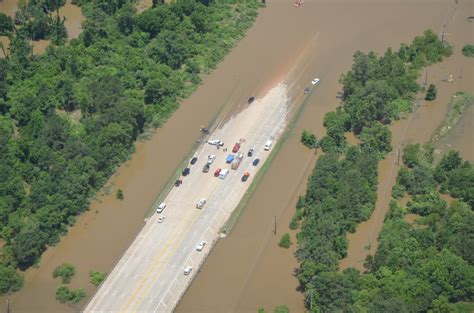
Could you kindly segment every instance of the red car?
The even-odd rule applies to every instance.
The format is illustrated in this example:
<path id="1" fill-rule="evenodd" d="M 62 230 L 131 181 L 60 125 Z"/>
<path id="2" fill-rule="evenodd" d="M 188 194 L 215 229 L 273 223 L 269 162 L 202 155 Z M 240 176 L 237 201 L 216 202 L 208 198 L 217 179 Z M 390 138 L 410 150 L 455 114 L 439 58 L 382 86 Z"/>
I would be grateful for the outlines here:
<path id="1" fill-rule="evenodd" d="M 238 152 L 239 148 L 240 150 L 240 145 L 239 143 L 235 143 L 234 148 L 233 146 L 232 152 L 234 153 Z"/>
<path id="2" fill-rule="evenodd" d="M 221 171 L 221 168 L 217 168 L 214 174 L 215 177 L 218 177 Z"/>

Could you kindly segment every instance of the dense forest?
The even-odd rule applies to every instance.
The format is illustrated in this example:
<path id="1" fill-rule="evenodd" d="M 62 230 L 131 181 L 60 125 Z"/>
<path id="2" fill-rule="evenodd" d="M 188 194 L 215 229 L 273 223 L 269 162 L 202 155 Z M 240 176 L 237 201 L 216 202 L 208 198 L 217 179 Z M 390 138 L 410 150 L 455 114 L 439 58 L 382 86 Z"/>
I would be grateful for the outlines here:
<path id="1" fill-rule="evenodd" d="M 66 1 L 33 0 L 20 7 L 14 20 L 0 13 L 0 33 L 9 36 L 12 47 L 0 61 L 0 294 L 20 289 L 23 281 L 15 269 L 24 269 L 36 263 L 47 246 L 56 244 L 70 225 L 74 224 L 76 216 L 87 209 L 91 197 L 102 186 L 118 165 L 129 157 L 134 148 L 133 143 L 147 127 L 159 127 L 178 106 L 179 100 L 189 95 L 200 81 L 199 74 L 213 68 L 251 25 L 256 16 L 259 5 L 257 1 L 215 1 L 179 0 L 167 5 L 155 0 L 154 7 L 140 14 L 135 13 L 133 1 L 86 0 L 76 1 L 86 17 L 80 37 L 65 44 L 66 34 L 63 21 L 51 14 Z M 43 55 L 33 55 L 29 40 L 52 39 L 52 43 Z"/>
<path id="2" fill-rule="evenodd" d="M 398 197 L 407 194 L 412 198 L 405 209 L 393 201 L 382 232 L 376 254 L 368 257 L 365 264 L 366 272 L 362 273 L 352 268 L 339 272 L 338 266 L 341 259 L 347 256 L 347 232 L 353 232 L 359 222 L 367 219 L 374 209 L 377 184 L 377 164 L 391 149 L 391 133 L 387 125 L 413 109 L 414 95 L 421 89 L 416 82 L 421 67 L 438 62 L 451 54 L 451 47 L 442 44 L 434 32 L 428 30 L 409 45 L 403 44 L 396 53 L 389 49 L 380 58 L 374 53 L 355 52 L 352 69 L 341 78 L 344 93 L 341 107 L 325 116 L 324 123 L 328 133 L 321 139 L 321 147 L 326 153 L 319 158 L 309 179 L 306 193 L 298 202 L 294 220 L 299 220 L 301 224 L 296 255 L 300 263 L 298 277 L 306 296 L 306 306 L 312 312 L 456 312 L 471 312 L 474 293 L 474 271 L 472 255 L 474 248 L 472 200 L 474 177 L 472 164 L 462 161 L 457 153 L 451 152 L 437 164 L 433 165 L 433 149 L 429 147 L 423 149 L 416 145 L 405 147 L 403 159 L 407 167 L 401 170 L 393 194 Z M 361 145 L 349 146 L 343 136 L 346 131 L 353 131 L 361 141 Z M 439 197 L 439 191 L 449 193 L 455 200 L 449 205 Z M 407 213 L 419 214 L 419 218 L 412 224 L 405 222 L 404 217 Z"/>

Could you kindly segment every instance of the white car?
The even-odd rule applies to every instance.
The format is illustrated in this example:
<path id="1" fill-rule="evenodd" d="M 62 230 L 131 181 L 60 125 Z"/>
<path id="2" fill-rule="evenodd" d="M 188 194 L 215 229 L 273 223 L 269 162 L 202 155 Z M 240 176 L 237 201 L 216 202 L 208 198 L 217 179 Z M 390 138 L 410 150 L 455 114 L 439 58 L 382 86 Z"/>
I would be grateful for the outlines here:
<path id="1" fill-rule="evenodd" d="M 223 146 L 225 144 L 220 140 L 214 139 L 216 140 L 210 140 L 209 139 L 208 144 L 219 146 Z"/>
<path id="2" fill-rule="evenodd" d="M 197 245 L 196 250 L 198 251 L 202 251 L 205 245 L 206 245 L 206 241 L 202 241 Z"/>
<path id="3" fill-rule="evenodd" d="M 162 217 L 161 215 L 158 219 L 158 223 L 163 223 L 166 217 L 162 215 Z"/>
<path id="4" fill-rule="evenodd" d="M 205 200 L 207 199 L 202 198 L 204 199 L 200 199 L 198 202 L 197 201 L 196 208 L 201 209 L 203 208 L 207 201 Z"/>
<path id="5" fill-rule="evenodd" d="M 162 213 L 163 211 L 166 207 L 166 203 L 164 202 L 162 202 L 158 207 L 156 211 L 158 213 Z"/>
<path id="6" fill-rule="evenodd" d="M 212 164 L 216 157 L 215 155 L 209 155 L 208 157 L 207 164 Z"/>
<path id="7" fill-rule="evenodd" d="M 313 84 L 311 85 L 315 85 L 319 83 L 320 81 L 320 79 L 318 78 L 314 78 L 311 83 Z"/>
<path id="8" fill-rule="evenodd" d="M 186 276 L 190 274 L 192 272 L 192 268 L 191 266 L 187 266 L 184 270 L 184 275 L 186 275 Z"/>

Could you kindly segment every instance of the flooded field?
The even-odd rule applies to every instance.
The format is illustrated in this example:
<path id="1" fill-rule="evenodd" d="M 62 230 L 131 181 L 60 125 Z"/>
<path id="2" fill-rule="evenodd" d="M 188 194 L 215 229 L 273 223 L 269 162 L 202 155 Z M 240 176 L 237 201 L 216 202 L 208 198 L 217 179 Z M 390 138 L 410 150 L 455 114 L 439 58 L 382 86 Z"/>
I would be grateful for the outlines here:
<path id="1" fill-rule="evenodd" d="M 448 134 L 438 142 L 435 144 L 436 152 L 443 154 L 447 151 L 453 149 L 459 151 L 462 157 L 467 160 L 474 162 L 474 145 L 473 141 L 474 127 L 474 105 L 472 105 L 468 108 L 467 108 L 463 115 L 458 122 Z"/>
<path id="2" fill-rule="evenodd" d="M 81 23 L 85 20 L 85 18 L 82 13 L 81 8 L 71 3 L 72 0 L 67 0 L 65 5 L 59 9 L 59 15 L 65 18 L 65 26 L 67 30 L 68 34 L 68 40 L 78 38 L 82 31 L 82 27 Z M 4 0 L 0 2 L 0 11 L 13 18 L 15 15 L 15 13 L 18 9 L 19 0 Z M 33 46 L 33 54 L 40 54 L 44 52 L 49 44 L 50 44 L 50 40 L 40 40 L 36 41 L 30 41 Z M 0 36 L 0 40 L 4 46 L 6 52 L 10 44 L 8 38 L 4 36 Z M 0 50 L 0 56 L 4 56 L 4 52 Z M 56 17 L 56 12 L 51 13 Z"/>
<path id="3" fill-rule="evenodd" d="M 51 248 L 43 255 L 39 268 L 27 271 L 25 288 L 10 297 L 12 312 L 74 312 L 81 308 L 63 305 L 55 300 L 54 293 L 60 282 L 52 278 L 52 270 L 64 261 L 76 265 L 77 273 L 71 284 L 73 288 L 85 288 L 89 298 L 96 289 L 88 281 L 89 270 L 110 271 L 142 226 L 145 212 L 200 136 L 199 127 L 209 124 L 224 107 L 223 113 L 244 104 L 249 96 L 261 93 L 281 79 L 297 61 L 297 57 L 308 47 L 310 57 L 306 58 L 294 77 L 295 88 L 302 90 L 315 75 L 321 78 L 321 84 L 307 100 L 303 113 L 260 184 L 230 236 L 219 241 L 175 312 L 256 312 L 257 308 L 264 307 L 269 310 L 280 304 L 287 304 L 293 312 L 304 312 L 302 295 L 297 290 L 298 283 L 292 272 L 298 265 L 293 255 L 295 244 L 288 250 L 278 248 L 277 243 L 283 233 L 288 232 L 288 226 L 298 195 L 304 193 L 307 177 L 314 165 L 316 155 L 299 143 L 301 131 L 306 128 L 311 130 L 320 138 L 324 131 L 322 124 L 324 114 L 338 106 L 339 76 L 350 68 L 352 55 L 358 49 L 382 52 L 389 46 L 398 47 L 401 42 L 409 42 L 429 26 L 438 32 L 451 2 L 447 1 L 410 0 L 364 1 L 306 1 L 301 8 L 292 8 L 292 1 L 269 0 L 249 33 L 210 75 L 204 77 L 202 85 L 148 141 L 138 143 L 133 157 L 119 168 L 117 174 L 107 183 L 114 190 L 122 188 L 125 198 L 122 202 L 115 199 L 115 193 L 98 195 L 88 212 L 79 217 L 75 225 L 56 247 Z M 424 130 L 433 123 L 435 128 L 445 112 L 440 89 L 440 100 L 420 109 L 416 114 L 412 123 L 422 138 L 431 135 Z M 469 12 L 468 1 L 458 0 L 464 11 Z M 381 173 L 390 173 L 390 163 L 380 167 Z M 470 86 L 465 68 L 462 86 Z M 428 114 L 433 119 L 416 121 L 423 114 Z M 444 72 L 435 78 L 434 73 L 428 80 L 444 79 Z M 458 32 L 448 28 L 448 40 Z M 273 234 L 275 216 L 277 220 L 277 235 Z M 359 241 L 366 245 L 367 237 L 361 236 Z M 452 83 L 449 97 L 456 90 Z M 458 19 L 464 18 L 458 9 Z M 4 312 L 5 305 L 1 305 L 0 312 Z M 5 304 L 6 296 L 0 302 Z"/>
<path id="4" fill-rule="evenodd" d="M 413 143 L 424 143 L 428 141 L 437 128 L 444 121 L 449 109 L 449 103 L 456 91 L 467 91 L 472 93 L 474 89 L 474 61 L 463 56 L 459 47 L 473 40 L 473 27 L 466 18 L 474 13 L 474 2 L 470 1 L 460 2 L 457 8 L 451 3 L 446 3 L 445 18 L 437 21 L 442 24 L 446 19 L 449 30 L 448 40 L 455 48 L 453 55 L 441 63 L 430 67 L 429 66 L 427 84 L 435 84 L 438 90 L 438 96 L 435 101 L 427 102 L 423 100 L 424 94 L 420 95 L 417 103 L 421 106 L 407 119 L 391 124 L 393 152 L 379 163 L 378 190 L 378 196 L 374 212 L 369 220 L 360 224 L 355 233 L 347 235 L 349 242 L 348 257 L 340 262 L 341 270 L 351 266 L 362 270 L 364 260 L 369 253 L 374 254 L 377 248 L 377 237 L 383 225 L 383 220 L 391 198 L 391 189 L 395 182 L 399 166 L 398 154 L 403 149 L 403 145 Z M 462 146 L 463 155 L 472 155 L 473 151 L 472 136 L 472 106 L 460 120 L 456 129 L 442 141 L 446 145 L 450 144 L 450 140 L 457 141 L 457 147 Z M 446 82 L 451 74 L 455 79 L 453 83 Z M 440 26 L 432 25 L 433 29 L 438 30 Z M 459 75 L 461 67 L 463 71 L 462 76 Z M 420 81 L 424 83 L 424 74 Z"/>
<path id="5" fill-rule="evenodd" d="M 310 97 L 301 117 L 252 198 L 231 235 L 218 243 L 178 307 L 176 312 L 255 312 L 260 306 L 269 311 L 279 304 L 287 304 L 292 312 L 304 312 L 302 296 L 297 290 L 297 281 L 292 275 L 297 264 L 291 250 L 280 249 L 277 245 L 281 235 L 287 231 L 298 195 L 304 192 L 308 173 L 314 167 L 315 155 L 298 143 L 302 129 L 312 129 L 319 138 L 323 135 L 322 120 L 325 112 L 332 110 L 338 105 L 337 92 L 341 90 L 338 81 L 339 75 L 350 68 L 352 54 L 358 49 L 382 52 L 389 46 L 398 47 L 401 42 L 410 42 L 414 37 L 430 27 L 438 32 L 451 2 L 436 3 L 424 1 L 382 1 L 378 2 L 356 1 L 349 3 L 341 1 L 331 2 L 307 2 L 296 10 L 286 1 L 269 1 L 267 7 L 254 28 L 250 36 L 260 36 L 266 44 L 274 43 L 279 46 L 278 50 L 286 49 L 288 41 L 300 41 L 299 47 L 319 33 L 311 62 L 307 66 L 310 72 L 322 78 L 321 87 Z M 430 134 L 424 127 L 436 128 L 446 112 L 447 101 L 443 102 L 442 96 L 438 101 L 419 111 L 414 118 L 413 132 L 419 134 L 420 138 L 429 138 Z M 466 74 L 462 81 L 448 87 L 445 99 L 449 99 L 456 88 L 470 88 L 473 80 Z M 463 7 L 459 9 L 457 19 L 465 19 L 459 12 L 468 12 L 473 3 L 458 1 Z M 380 169 L 382 183 L 390 173 L 391 167 L 384 164 Z M 367 236 L 361 236 L 350 242 L 362 247 L 367 244 Z M 429 78 L 430 83 L 447 78 L 444 72 L 436 76 L 434 72 Z M 274 216 L 278 217 L 277 236 L 272 235 Z M 467 41 L 471 32 L 468 27 L 462 31 L 463 38 Z M 303 87 L 309 80 L 308 74 L 297 81 Z M 399 16 L 404 16 L 404 22 L 400 23 Z M 404 125 L 398 125 L 400 133 Z M 458 26 L 466 28 L 470 24 Z M 379 212 L 383 220 L 384 212 Z"/>

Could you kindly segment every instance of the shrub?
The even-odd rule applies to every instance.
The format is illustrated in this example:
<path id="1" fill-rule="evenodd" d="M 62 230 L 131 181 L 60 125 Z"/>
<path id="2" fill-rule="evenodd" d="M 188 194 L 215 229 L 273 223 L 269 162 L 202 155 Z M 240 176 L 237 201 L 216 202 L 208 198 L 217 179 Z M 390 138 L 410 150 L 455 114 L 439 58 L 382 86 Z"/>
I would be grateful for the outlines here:
<path id="1" fill-rule="evenodd" d="M 306 146 L 311 149 L 313 148 L 317 148 L 318 146 L 318 141 L 316 137 L 311 131 L 305 130 L 304 130 L 301 137 L 301 142 Z"/>
<path id="2" fill-rule="evenodd" d="M 290 237 L 291 236 L 287 233 L 285 234 L 284 234 L 280 240 L 279 245 L 280 247 L 285 248 L 289 248 L 292 243 Z"/>
<path id="3" fill-rule="evenodd" d="M 64 284 L 69 284 L 76 272 L 75 268 L 73 265 L 66 263 L 63 264 L 55 268 L 53 272 L 53 276 L 54 278 L 61 277 L 63 285 Z"/>
<path id="4" fill-rule="evenodd" d="M 64 285 L 60 285 L 62 286 L 59 286 L 56 292 L 56 298 L 59 302 L 64 303 L 75 304 L 79 303 L 82 299 L 86 297 L 86 295 L 85 290 L 81 288 L 77 289 L 71 289 Z"/>
<path id="5" fill-rule="evenodd" d="M 124 195 L 122 189 L 118 189 L 116 194 L 116 198 L 119 200 L 123 200 L 124 199 Z"/>
<path id="6" fill-rule="evenodd" d="M 430 84 L 430 85 L 426 93 L 425 100 L 430 101 L 432 101 L 436 99 L 437 95 L 437 90 L 434 84 Z"/>
<path id="7" fill-rule="evenodd" d="M 99 286 L 105 279 L 108 273 L 96 271 L 92 270 L 89 274 L 89 279 L 92 284 L 96 286 Z"/>
<path id="8" fill-rule="evenodd" d="M 467 57 L 474 57 L 474 45 L 470 44 L 466 45 L 465 45 L 462 50 L 463 55 Z"/>

